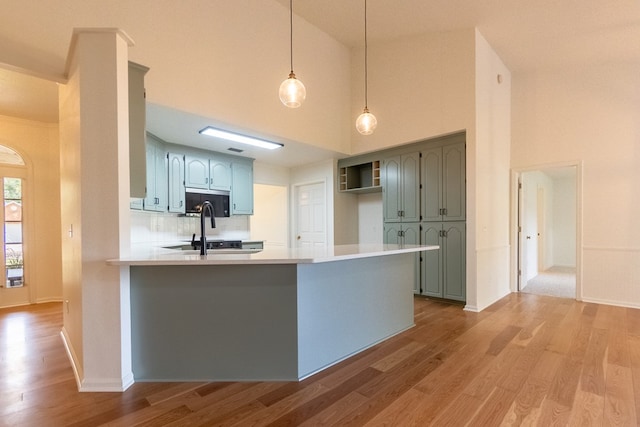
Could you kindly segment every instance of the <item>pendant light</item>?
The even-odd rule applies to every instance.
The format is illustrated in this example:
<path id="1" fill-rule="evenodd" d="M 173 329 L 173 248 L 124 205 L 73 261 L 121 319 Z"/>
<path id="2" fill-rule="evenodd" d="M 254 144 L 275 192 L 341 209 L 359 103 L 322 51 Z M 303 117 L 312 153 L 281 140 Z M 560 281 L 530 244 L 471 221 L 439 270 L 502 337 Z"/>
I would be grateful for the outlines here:
<path id="1" fill-rule="evenodd" d="M 365 105 L 362 114 L 356 119 L 356 127 L 359 133 L 366 135 L 372 134 L 377 125 L 377 118 L 371 113 L 369 111 L 367 103 L 368 101 L 368 61 L 367 30 L 367 0 L 364 0 L 364 17 L 365 15 L 364 23 L 365 49 L 364 53 L 365 59 Z"/>
<path id="2" fill-rule="evenodd" d="M 306 98 L 306 91 L 305 87 L 301 81 L 297 79 L 293 70 L 293 25 L 292 0 L 290 0 L 290 58 L 291 70 L 287 79 L 282 82 L 279 89 L 279 98 L 284 105 L 291 108 L 298 108 Z"/>

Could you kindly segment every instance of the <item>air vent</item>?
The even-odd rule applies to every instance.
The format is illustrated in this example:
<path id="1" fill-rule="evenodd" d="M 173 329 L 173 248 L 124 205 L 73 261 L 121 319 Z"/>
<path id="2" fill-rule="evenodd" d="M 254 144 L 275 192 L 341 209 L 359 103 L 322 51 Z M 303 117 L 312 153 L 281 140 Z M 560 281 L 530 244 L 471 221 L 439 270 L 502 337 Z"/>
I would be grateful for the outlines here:
<path id="1" fill-rule="evenodd" d="M 244 151 L 244 150 L 239 149 L 235 148 L 228 148 L 228 150 L 236 153 L 240 153 Z"/>

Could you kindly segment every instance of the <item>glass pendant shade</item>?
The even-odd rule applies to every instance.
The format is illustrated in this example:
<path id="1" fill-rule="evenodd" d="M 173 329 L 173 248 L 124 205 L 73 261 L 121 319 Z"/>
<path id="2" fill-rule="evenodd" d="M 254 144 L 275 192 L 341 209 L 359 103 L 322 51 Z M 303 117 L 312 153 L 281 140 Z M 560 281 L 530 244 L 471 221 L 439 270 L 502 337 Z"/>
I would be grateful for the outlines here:
<path id="1" fill-rule="evenodd" d="M 297 79 L 292 70 L 287 79 L 282 82 L 279 89 L 279 98 L 284 105 L 291 108 L 298 108 L 306 98 L 306 91 L 305 87 L 301 81 Z"/>
<path id="2" fill-rule="evenodd" d="M 368 135 L 372 134 L 375 129 L 377 125 L 377 119 L 373 114 L 369 112 L 368 108 L 365 107 L 363 113 L 359 115 L 356 121 L 356 127 L 359 133 L 364 135 Z"/>

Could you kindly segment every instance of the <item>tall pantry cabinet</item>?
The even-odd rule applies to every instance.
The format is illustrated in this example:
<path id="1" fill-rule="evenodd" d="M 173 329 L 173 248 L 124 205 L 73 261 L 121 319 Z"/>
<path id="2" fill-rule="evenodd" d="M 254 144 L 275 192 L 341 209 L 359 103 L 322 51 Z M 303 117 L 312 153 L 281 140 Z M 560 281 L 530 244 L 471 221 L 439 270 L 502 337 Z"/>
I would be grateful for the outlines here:
<path id="1" fill-rule="evenodd" d="M 465 188 L 466 184 L 465 163 L 465 140 L 464 133 L 410 145 L 403 149 L 387 152 L 382 164 L 384 234 L 383 243 L 412 244 L 439 245 L 439 250 L 420 252 L 420 281 L 415 286 L 416 293 L 436 297 L 461 301 L 466 301 L 466 223 Z M 419 229 L 419 235 L 415 237 L 415 229 Z"/>
<path id="2" fill-rule="evenodd" d="M 465 162 L 465 142 L 453 144 L 430 148 L 422 152 L 421 164 L 422 200 L 423 223 L 421 225 L 421 240 L 423 244 L 440 246 L 439 251 L 425 251 L 422 256 L 422 280 L 421 293 L 425 295 L 461 301 L 466 301 L 466 244 L 466 230 L 465 187 L 466 183 Z"/>

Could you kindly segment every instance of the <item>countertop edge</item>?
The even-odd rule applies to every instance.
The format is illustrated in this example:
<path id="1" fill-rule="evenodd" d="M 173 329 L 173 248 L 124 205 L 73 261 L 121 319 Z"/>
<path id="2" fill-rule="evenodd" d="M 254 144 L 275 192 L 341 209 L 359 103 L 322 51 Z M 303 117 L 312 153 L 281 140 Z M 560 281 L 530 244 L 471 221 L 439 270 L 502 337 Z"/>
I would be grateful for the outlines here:
<path id="1" fill-rule="evenodd" d="M 132 256 L 107 260 L 106 264 L 114 266 L 145 266 L 210 265 L 261 265 L 270 264 L 274 265 L 291 264 L 310 264 L 331 262 L 391 255 L 406 253 L 419 252 L 439 249 L 439 246 L 421 245 L 402 246 L 392 245 L 383 245 L 381 249 L 375 250 L 366 250 L 368 245 L 338 245 L 334 247 L 339 249 L 350 248 L 353 252 L 335 255 L 331 254 L 315 254 L 307 255 L 303 253 L 298 254 L 298 250 L 288 250 L 287 254 L 277 253 L 283 251 L 275 251 L 271 252 L 267 250 L 253 254 L 209 254 L 205 256 L 166 253 L 144 256 Z"/>

